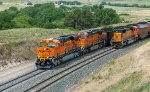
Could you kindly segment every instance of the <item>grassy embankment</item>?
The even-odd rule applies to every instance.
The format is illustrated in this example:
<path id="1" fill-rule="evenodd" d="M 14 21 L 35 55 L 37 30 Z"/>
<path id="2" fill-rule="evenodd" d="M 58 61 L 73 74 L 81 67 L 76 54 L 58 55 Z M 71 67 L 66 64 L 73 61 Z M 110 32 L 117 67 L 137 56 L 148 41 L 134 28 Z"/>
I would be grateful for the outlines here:
<path id="1" fill-rule="evenodd" d="M 132 23 L 142 21 L 149 21 L 150 19 L 150 9 L 148 8 L 144 8 L 130 7 L 123 7 L 109 6 L 106 5 L 105 7 L 108 8 L 112 8 L 116 10 L 119 15 L 120 13 L 120 17 L 126 21 L 124 22 Z"/>
<path id="2" fill-rule="evenodd" d="M 0 43 L 6 43 L 3 45 L 0 44 L 0 63 L 1 61 L 0 66 L 7 65 L 6 60 L 9 63 L 8 61 L 12 62 L 17 62 L 35 59 L 36 58 L 35 53 L 37 46 L 37 41 L 40 39 L 50 38 L 56 36 L 64 35 L 67 34 L 71 34 L 76 32 L 79 30 L 62 29 L 50 29 L 34 28 L 27 29 L 29 28 L 25 29 L 18 29 L 2 30 L 0 32 Z M 110 26 L 126 25 L 128 23 L 122 23 L 120 24 L 116 24 Z"/>
<path id="3" fill-rule="evenodd" d="M 150 4 L 149 0 L 103 0 L 103 1 L 112 3 L 125 4 L 130 4 L 128 5 L 133 4 L 145 5 L 143 4 L 147 5 L 150 5 Z"/>
<path id="4" fill-rule="evenodd" d="M 24 0 L 0 0 L 0 2 L 9 3 L 19 3 Z"/>
<path id="5" fill-rule="evenodd" d="M 120 13 L 122 20 L 123 18 L 126 22 L 135 23 L 133 22 L 145 21 L 149 21 L 150 19 L 150 9 L 148 8 L 144 8 L 130 7 L 123 7 L 111 6 L 105 5 L 106 8 L 112 8 L 116 10 L 119 15 Z M 112 3 L 121 4 L 127 4 L 131 5 L 135 4 L 142 5 L 150 5 L 150 4 L 149 0 L 101 0 L 101 2 L 103 1 Z"/>
<path id="6" fill-rule="evenodd" d="M 15 61 L 29 60 L 37 58 L 35 56 L 35 52 L 37 45 L 38 40 L 41 39 L 50 38 L 55 36 L 59 36 L 65 34 L 70 34 L 76 32 L 76 30 L 62 29 L 49 29 L 35 28 L 32 28 L 28 29 L 13 29 L 0 31 L 0 43 L 7 43 L 3 45 L 0 45 L 0 52 L 1 50 L 0 56 L 0 60 L 1 60 L 0 62 L 4 62 L 6 61 L 1 61 L 7 59 L 12 59 L 10 60 L 17 62 Z M 9 60 L 5 60 L 7 61 Z"/>
<path id="7" fill-rule="evenodd" d="M 20 57 L 25 59 L 29 59 L 33 58 L 36 46 L 36 44 L 37 40 L 43 38 L 47 38 L 58 35 L 62 34 L 62 31 L 65 35 L 66 34 L 74 33 L 76 31 L 65 29 L 64 30 L 58 29 L 54 30 L 42 29 L 36 28 L 32 28 L 30 29 L 18 29 L 6 30 L 0 31 L 0 43 L 6 43 L 11 46 L 12 52 L 15 54 L 11 54 L 16 57 Z M 126 25 L 132 23 L 134 23 L 145 20 L 150 20 L 150 9 L 145 8 L 127 7 L 122 7 L 108 6 L 104 6 L 107 8 L 111 8 L 115 9 L 120 16 L 120 17 L 126 22 L 113 25 L 111 26 L 115 26 Z M 19 0 L 7 0 L 4 2 L 15 2 L 17 3 L 21 1 Z M 93 2 L 97 2 L 98 1 L 94 0 Z M 83 0 L 81 1 L 85 1 L 87 0 Z M 9 5 L 5 5 L 3 6 L 7 6 Z M 0 1 L 4 1 L 2 0 L 0 0 Z M 14 6 L 13 4 L 12 6 Z M 0 9 L 1 11 L 1 7 Z M 29 49 L 26 49 L 27 48 Z"/>
<path id="8" fill-rule="evenodd" d="M 150 65 L 149 58 L 150 60 L 149 54 L 150 56 L 150 47 L 149 49 L 150 42 L 146 43 L 142 43 L 146 45 L 144 45 L 122 57 L 116 60 L 114 59 L 110 60 L 110 62 L 109 63 L 105 65 L 94 74 L 88 78 L 83 80 L 83 81 L 81 84 L 77 85 L 73 92 L 150 92 L 150 73 L 149 69 Z"/>

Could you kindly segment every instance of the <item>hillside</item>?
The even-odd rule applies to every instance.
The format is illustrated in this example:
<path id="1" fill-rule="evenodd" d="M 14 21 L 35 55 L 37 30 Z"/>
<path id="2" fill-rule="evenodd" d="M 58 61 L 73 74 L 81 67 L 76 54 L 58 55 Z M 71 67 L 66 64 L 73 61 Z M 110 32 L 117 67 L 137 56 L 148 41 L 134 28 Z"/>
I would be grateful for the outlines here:
<path id="1" fill-rule="evenodd" d="M 66 29 L 50 29 L 34 28 L 23 29 L 19 28 L 21 29 L 13 29 L 0 31 L 0 52 L 1 50 L 0 57 L 0 67 L 8 64 L 12 62 L 19 62 L 23 60 L 28 60 L 35 59 L 35 50 L 38 44 L 37 43 L 39 39 L 52 38 L 50 37 L 58 36 L 62 35 L 69 34 L 76 32 L 77 31 Z"/>
<path id="2" fill-rule="evenodd" d="M 21 3 L 29 1 L 33 3 L 45 3 L 53 1 L 61 1 L 59 0 L 7 0 L 3 1 L 5 0 L 0 0 L 1 1 L 7 3 Z M 100 1 L 98 0 L 63 0 L 66 1 L 79 1 L 85 3 L 96 3 Z"/>
<path id="3" fill-rule="evenodd" d="M 144 45 L 134 50 L 120 58 L 116 60 L 114 59 L 110 60 L 110 63 L 105 65 L 94 74 L 96 75 L 92 75 L 88 78 L 83 80 L 82 83 L 79 83 L 72 92 L 150 92 L 150 70 L 149 72 L 150 64 L 150 47 L 149 49 L 150 42 L 149 42 Z"/>
<path id="4" fill-rule="evenodd" d="M 145 5 L 143 4 L 147 5 L 150 5 L 150 4 L 149 0 L 104 0 L 102 1 L 114 3 L 127 4 L 134 4 Z"/>
<path id="5" fill-rule="evenodd" d="M 79 1 L 85 3 L 97 4 L 99 2 L 104 2 L 102 1 L 115 3 L 120 3 L 133 4 L 146 4 L 146 5 L 150 4 L 149 0 L 63 0 L 66 1 Z M 52 1 L 59 1 L 57 0 L 7 0 L 3 1 L 5 0 L 0 0 L 1 1 L 9 3 L 7 2 L 11 3 L 15 3 L 13 2 L 17 3 L 21 3 L 25 2 L 30 1 L 34 3 L 44 3 Z"/>
<path id="6" fill-rule="evenodd" d="M 124 4 L 122 3 L 127 4 L 137 4 L 144 5 L 142 4 L 150 5 L 150 4 L 149 0 L 76 0 L 77 1 L 79 1 L 86 4 L 97 4 L 97 3 L 105 1 L 106 2 L 117 3 L 121 3 Z M 1 1 L 7 3 L 23 3 L 29 1 L 33 3 L 45 3 L 53 1 L 59 1 L 57 0 L 7 0 L 3 1 L 5 0 L 0 0 Z M 75 0 L 63 0 L 66 1 L 75 1 Z"/>

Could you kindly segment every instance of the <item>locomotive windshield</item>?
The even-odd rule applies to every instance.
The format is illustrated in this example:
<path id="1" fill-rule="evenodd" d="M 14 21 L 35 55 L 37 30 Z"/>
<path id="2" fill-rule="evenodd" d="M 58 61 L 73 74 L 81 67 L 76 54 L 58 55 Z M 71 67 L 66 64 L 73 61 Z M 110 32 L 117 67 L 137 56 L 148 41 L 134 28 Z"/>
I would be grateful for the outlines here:
<path id="1" fill-rule="evenodd" d="M 40 42 L 39 46 L 42 47 L 42 46 L 46 46 L 47 45 L 46 42 Z"/>
<path id="2" fill-rule="evenodd" d="M 52 48 L 56 47 L 56 44 L 53 42 L 49 42 L 48 45 L 51 49 Z"/>
<path id="3" fill-rule="evenodd" d="M 87 39 L 87 34 L 86 36 L 83 32 L 81 35 L 81 38 L 85 39 L 86 37 Z"/>

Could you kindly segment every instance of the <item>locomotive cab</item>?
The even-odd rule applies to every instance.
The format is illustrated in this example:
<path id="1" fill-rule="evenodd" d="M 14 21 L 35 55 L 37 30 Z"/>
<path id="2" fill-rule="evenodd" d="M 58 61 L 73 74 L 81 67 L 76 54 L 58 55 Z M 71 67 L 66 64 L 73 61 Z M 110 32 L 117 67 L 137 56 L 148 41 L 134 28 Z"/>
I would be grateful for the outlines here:
<path id="1" fill-rule="evenodd" d="M 115 32 L 113 37 L 113 41 L 116 42 L 121 42 L 122 40 L 122 32 Z"/>
<path id="2" fill-rule="evenodd" d="M 124 27 L 119 27 L 113 30 L 114 31 L 113 35 L 112 42 L 114 48 L 121 48 L 124 44 L 124 40 L 126 39 L 125 36 L 126 36 L 125 33 L 128 29 L 127 29 Z"/>
<path id="3" fill-rule="evenodd" d="M 68 35 L 57 37 L 50 39 L 46 39 L 42 40 L 39 42 L 39 46 L 36 51 L 37 55 L 36 66 L 39 68 L 48 68 L 58 65 L 63 62 L 63 61 L 68 60 L 72 58 L 74 58 L 74 57 L 79 55 L 79 53 L 78 49 L 80 48 L 78 44 L 79 41 L 77 40 L 79 39 L 77 35 L 73 34 L 72 35 Z"/>
<path id="4" fill-rule="evenodd" d="M 56 54 L 56 50 L 55 49 L 59 46 L 60 42 L 58 40 L 52 39 L 44 39 L 46 40 L 42 40 L 39 42 L 39 46 L 36 51 L 37 56 L 36 65 L 39 66 L 37 65 L 41 66 L 44 65 L 42 66 L 49 65 L 49 66 L 52 65 L 53 59 L 53 58 L 57 56 Z"/>
<path id="5" fill-rule="evenodd" d="M 87 32 L 79 32 L 78 35 L 80 38 L 79 37 L 80 42 L 80 46 L 81 48 L 85 48 L 87 46 L 88 38 L 89 37 Z"/>

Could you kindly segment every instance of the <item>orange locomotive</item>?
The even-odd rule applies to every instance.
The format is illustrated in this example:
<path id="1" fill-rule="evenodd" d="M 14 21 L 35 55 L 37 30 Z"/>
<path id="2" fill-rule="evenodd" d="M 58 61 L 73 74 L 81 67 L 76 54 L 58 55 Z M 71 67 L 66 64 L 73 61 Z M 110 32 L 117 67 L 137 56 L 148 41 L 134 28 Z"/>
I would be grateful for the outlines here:
<path id="1" fill-rule="evenodd" d="M 150 33 L 150 22 L 140 22 L 136 24 L 129 24 L 131 25 L 117 27 L 113 29 L 111 28 L 101 29 L 103 30 L 97 29 L 92 29 L 81 31 L 75 34 L 67 35 L 62 36 L 48 39 L 44 39 L 39 41 L 39 46 L 36 51 L 37 55 L 36 66 L 39 68 L 50 68 L 59 64 L 66 61 L 79 56 L 96 49 L 110 45 L 114 47 L 115 48 L 120 48 L 124 46 L 134 42 L 140 39 L 147 37 Z"/>
<path id="2" fill-rule="evenodd" d="M 37 53 L 37 58 L 36 63 L 37 67 L 42 68 L 50 68 L 52 66 L 57 65 L 63 62 L 64 61 L 65 61 L 72 58 L 73 57 L 79 56 L 78 55 L 80 47 L 78 43 L 79 43 L 79 37 L 77 35 L 73 34 L 71 35 L 61 36 L 59 37 L 48 39 L 41 40 L 39 43 L 39 46 L 36 51 Z"/>
<path id="3" fill-rule="evenodd" d="M 89 30 L 81 31 L 77 33 L 80 38 L 79 38 L 81 50 L 81 52 L 85 53 L 92 50 L 97 49 L 101 47 L 102 47 L 104 42 L 102 38 L 102 32 L 104 32 L 98 29 L 92 29 L 94 30 Z"/>
<path id="4" fill-rule="evenodd" d="M 70 59 L 74 58 L 81 55 L 93 50 L 100 48 L 104 46 L 104 39 L 107 38 L 106 35 L 107 37 L 106 33 L 102 33 L 105 32 L 98 29 L 92 29 L 94 30 L 81 31 L 76 34 L 62 36 L 54 38 L 48 39 L 44 39 L 39 42 L 39 48 L 38 46 L 36 53 L 37 51 L 37 55 L 36 66 L 39 68 L 49 68 L 53 66 L 55 66 Z"/>
<path id="5" fill-rule="evenodd" d="M 149 27 L 150 25 L 146 22 L 140 22 L 136 24 L 132 24 L 125 26 L 115 28 L 113 31 L 114 34 L 113 35 L 112 41 L 113 45 L 113 47 L 118 48 L 120 48 L 124 46 L 134 42 L 140 39 L 142 39 L 146 37 L 147 37 L 150 32 L 150 28 Z"/>

